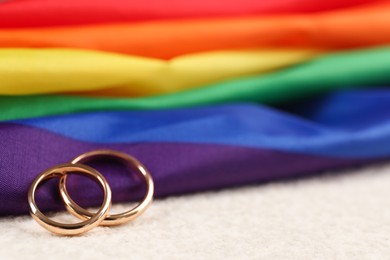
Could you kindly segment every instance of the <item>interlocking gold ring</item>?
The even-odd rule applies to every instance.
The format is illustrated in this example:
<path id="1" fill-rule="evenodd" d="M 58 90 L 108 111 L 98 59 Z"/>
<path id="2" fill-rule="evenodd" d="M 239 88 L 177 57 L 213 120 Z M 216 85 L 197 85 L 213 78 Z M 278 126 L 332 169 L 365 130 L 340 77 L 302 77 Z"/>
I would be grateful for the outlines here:
<path id="1" fill-rule="evenodd" d="M 111 190 L 105 178 L 97 171 L 91 167 L 79 164 L 62 164 L 46 170 L 36 177 L 31 186 L 28 193 L 28 200 L 30 208 L 30 214 L 39 224 L 48 230 L 56 234 L 63 235 L 76 235 L 84 233 L 97 226 L 101 223 L 108 214 L 111 204 Z M 35 193 L 38 186 L 44 181 L 56 177 L 60 177 L 60 183 L 67 175 L 73 173 L 80 173 L 89 177 L 98 183 L 102 187 L 104 195 L 103 203 L 97 212 L 93 214 L 86 220 L 82 222 L 73 224 L 56 222 L 45 216 L 38 208 L 35 201 Z"/>
<path id="2" fill-rule="evenodd" d="M 137 172 L 145 181 L 147 190 L 143 200 L 136 206 L 128 211 L 118 214 L 107 215 L 105 219 L 100 225 L 110 226 L 122 224 L 135 219 L 145 211 L 151 203 L 153 199 L 154 187 L 153 179 L 148 171 L 140 162 L 130 155 L 118 151 L 108 150 L 96 150 L 94 151 L 88 152 L 81 155 L 72 160 L 71 164 L 84 163 L 102 157 L 110 157 L 114 159 L 118 159 Z M 66 187 L 66 182 L 67 178 L 65 175 L 60 181 L 59 188 L 60 186 L 60 194 L 68 211 L 80 219 L 84 220 L 93 217 L 93 213 L 81 207 L 71 199 Z"/>

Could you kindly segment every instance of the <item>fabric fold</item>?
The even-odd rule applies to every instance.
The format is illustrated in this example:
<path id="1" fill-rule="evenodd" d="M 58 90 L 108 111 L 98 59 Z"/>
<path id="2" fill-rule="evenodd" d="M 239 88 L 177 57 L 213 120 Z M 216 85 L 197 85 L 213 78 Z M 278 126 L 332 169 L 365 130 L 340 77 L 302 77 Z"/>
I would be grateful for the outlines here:
<path id="1" fill-rule="evenodd" d="M 126 95 L 133 96 L 142 96 L 175 92 L 233 78 L 265 73 L 308 60 L 320 54 L 319 51 L 307 49 L 285 50 L 257 50 L 223 51 L 197 54 L 178 57 L 169 61 L 101 52 L 66 49 L 0 49 L 0 94 L 28 94 L 90 91 L 116 87 L 126 89 Z"/>
<path id="2" fill-rule="evenodd" d="M 0 215 L 28 214 L 26 195 L 32 180 L 42 171 L 57 164 L 68 162 L 80 153 L 102 148 L 119 150 L 133 155 L 143 162 L 152 173 L 156 186 L 156 197 L 160 197 L 286 179 L 302 177 L 322 171 L 349 168 L 390 158 L 390 91 L 386 89 L 339 92 L 278 110 L 256 105 L 232 105 L 163 111 L 113 112 L 92 113 L 1 122 L 0 127 L 1 162 L 0 197 Z M 134 180 L 129 180 L 129 175 L 123 173 L 123 168 L 102 160 L 93 166 L 104 172 L 113 190 L 114 202 L 134 200 L 143 197 L 143 184 Z M 99 190 L 87 180 L 73 178 L 70 192 L 75 199 L 84 206 L 97 206 L 100 202 Z M 62 209 L 57 193 L 57 183 L 49 182 L 38 194 L 39 207 L 44 211 Z"/>
<path id="3" fill-rule="evenodd" d="M 390 158 L 390 94 L 388 89 L 373 91 L 339 92 L 310 101 L 298 103 L 291 108 L 285 107 L 283 111 L 256 105 L 229 105 L 177 110 L 132 112 L 107 112 L 80 114 L 4 122 L 0 123 L 1 166 L 0 193 L 0 215 L 28 214 L 26 195 L 29 186 L 38 173 L 54 165 L 67 162 L 79 154 L 90 150 L 106 148 L 123 151 L 137 157 L 152 173 L 156 186 L 156 197 L 158 197 L 286 179 L 297 178 L 324 171 L 354 167 Z M 130 180 L 127 174 L 120 173 L 124 169 L 113 164 L 102 161 L 93 166 L 104 172 L 113 190 L 115 202 L 141 198 L 143 190 L 142 183 Z M 73 180 L 71 193 L 78 202 L 85 206 L 100 205 L 99 190 L 87 180 Z M 61 210 L 56 183 L 48 182 L 38 195 L 40 208 L 44 210 Z"/>
<path id="4" fill-rule="evenodd" d="M 373 2 L 373 0 L 348 0 L 338 1 L 334 0 L 322 1 L 300 0 L 287 1 L 283 0 L 274 0 L 270 2 L 251 0 L 243 0 L 239 1 L 231 0 L 199 0 L 195 2 L 182 0 L 167 0 L 163 1 L 155 0 L 133 1 L 109 0 L 71 0 L 63 1 L 41 0 L 21 0 L 17 1 L 5 1 L 0 4 L 0 27 L 22 27 L 39 26 L 70 25 L 127 21 L 135 21 L 178 18 L 199 17 L 238 16 L 253 14 L 262 14 L 314 12 L 348 7 Z"/>
<path id="5" fill-rule="evenodd" d="M 218 50 L 237 49 L 272 48 L 316 48 L 333 50 L 383 45 L 390 43 L 390 2 L 378 2 L 365 6 L 322 13 L 299 15 L 278 16 L 264 17 L 263 15 L 257 16 L 184 20 L 177 20 L 136 23 L 109 24 L 69 27 L 33 28 L 0 30 L 0 47 L 41 48 L 77 48 L 98 50 L 165 59 L 170 59 L 184 54 Z"/>
<path id="6" fill-rule="evenodd" d="M 334 54 L 328 55 L 301 65 L 263 76 L 246 78 L 203 87 L 198 89 L 171 94 L 140 98 L 100 98 L 69 96 L 0 96 L 0 120 L 8 120 L 80 112 L 94 111 L 154 109 L 161 109 L 196 106 L 235 102 L 256 102 L 275 105 L 307 98 L 313 95 L 328 92 L 335 90 L 362 87 L 388 86 L 390 82 L 390 48 L 385 48 Z M 115 93 L 113 89 L 104 90 L 93 94 L 108 95 L 122 95 L 127 93 L 125 89 L 119 88 Z M 25 77 L 21 73 L 18 77 Z"/>
<path id="7" fill-rule="evenodd" d="M 316 116 L 307 119 L 257 105 L 226 105 L 184 109 L 157 111 L 136 111 L 98 112 L 39 118 L 20 120 L 12 122 L 24 125 L 36 127 L 77 140 L 94 143 L 104 144 L 117 143 L 190 143 L 227 145 L 251 148 L 268 149 L 298 153 L 347 158 L 370 158 L 390 156 L 390 93 L 385 91 L 382 95 L 370 95 L 366 98 L 362 95 L 345 95 L 337 99 L 323 100 L 315 115 L 321 115 L 322 121 L 318 122 Z M 348 104 L 354 104 L 360 99 L 359 104 L 366 109 L 350 108 Z"/>
<path id="8" fill-rule="evenodd" d="M 0 124 L 0 143 L 2 147 L 2 177 L 0 181 L 0 216 L 20 214 L 28 214 L 27 191 L 33 180 L 40 172 L 59 163 L 67 162 L 77 155 L 92 150 L 104 148 L 119 150 L 135 156 L 146 166 L 153 176 L 155 184 L 155 197 L 159 198 L 172 195 L 176 195 L 279 180 L 297 178 L 327 170 L 333 170 L 362 165 L 373 161 L 372 160 L 331 158 L 281 152 L 263 149 L 253 149 L 231 146 L 190 144 L 145 143 L 141 144 L 108 144 L 104 145 L 81 142 L 50 133 L 40 129 L 10 124 Z M 124 169 L 110 163 L 94 166 L 104 173 L 112 189 L 113 195 L 113 202 L 126 202 L 141 199 L 143 194 L 143 183 L 131 181 Z M 72 197 L 83 206 L 97 206 L 101 204 L 100 190 L 94 185 L 80 178 L 73 182 L 69 179 L 69 190 Z M 63 210 L 61 201 L 58 197 L 58 183 L 48 183 L 37 192 L 38 207 L 43 211 L 54 210 Z M 15 163 L 16 160 L 24 163 Z"/>

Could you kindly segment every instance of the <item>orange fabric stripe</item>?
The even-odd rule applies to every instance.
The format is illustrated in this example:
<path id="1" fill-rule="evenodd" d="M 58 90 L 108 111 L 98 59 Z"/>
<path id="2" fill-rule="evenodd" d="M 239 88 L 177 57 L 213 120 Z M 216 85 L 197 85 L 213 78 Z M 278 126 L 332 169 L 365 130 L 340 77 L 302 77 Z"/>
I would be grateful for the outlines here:
<path id="1" fill-rule="evenodd" d="M 369 6 L 319 14 L 264 17 L 254 17 L 219 19 L 178 20 L 154 22 L 67 27 L 0 30 L 0 47 L 64 47 L 90 49 L 167 59 L 183 54 L 223 49 L 242 49 L 268 47 L 294 47 L 332 49 L 342 49 L 386 44 L 390 42 L 390 3 L 375 3 Z"/>

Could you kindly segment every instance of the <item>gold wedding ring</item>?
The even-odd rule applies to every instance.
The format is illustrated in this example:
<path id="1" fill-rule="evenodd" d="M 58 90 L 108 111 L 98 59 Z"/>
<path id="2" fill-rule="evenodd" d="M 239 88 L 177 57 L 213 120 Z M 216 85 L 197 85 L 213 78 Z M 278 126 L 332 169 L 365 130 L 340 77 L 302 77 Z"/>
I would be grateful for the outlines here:
<path id="1" fill-rule="evenodd" d="M 130 155 L 118 151 L 108 150 L 96 150 L 94 151 L 88 152 L 81 155 L 72 160 L 72 164 L 84 163 L 101 158 L 110 158 L 118 160 L 123 163 L 138 174 L 146 183 L 146 194 L 141 202 L 133 208 L 125 212 L 118 214 L 109 214 L 101 224 L 101 225 L 110 226 L 122 224 L 133 220 L 142 214 L 149 206 L 152 203 L 154 190 L 154 182 L 149 172 L 140 162 Z M 90 219 L 94 214 L 79 206 L 70 196 L 67 190 L 66 185 L 67 175 L 60 179 L 59 189 L 60 187 L 60 194 L 68 211 L 75 216 L 83 220 Z"/>
<path id="2" fill-rule="evenodd" d="M 78 235 L 86 232 L 99 225 L 107 215 L 111 206 L 111 190 L 105 178 L 97 171 L 91 167 L 79 164 L 62 164 L 46 170 L 36 177 L 31 186 L 28 193 L 28 200 L 30 208 L 30 214 L 41 226 L 54 233 L 60 235 Z M 42 182 L 55 177 L 60 177 L 60 181 L 68 175 L 75 173 L 82 174 L 89 177 L 98 183 L 103 190 L 104 196 L 103 203 L 97 212 L 91 215 L 91 217 L 82 222 L 71 224 L 57 222 L 49 218 L 40 211 L 36 205 L 35 196 L 36 189 L 39 187 Z"/>
<path id="3" fill-rule="evenodd" d="M 133 220 L 139 216 L 149 207 L 153 200 L 154 184 L 152 177 L 146 168 L 135 158 L 122 152 L 110 150 L 97 150 L 78 155 L 71 163 L 58 165 L 46 170 L 37 176 L 33 182 L 28 192 L 28 201 L 31 215 L 41 226 L 54 233 L 60 235 L 78 235 L 86 232 L 99 225 L 104 225 L 109 226 L 122 224 Z M 103 175 L 96 170 L 84 164 L 86 162 L 98 159 L 103 157 L 107 157 L 118 160 L 123 163 L 140 176 L 146 182 L 146 193 L 142 201 L 132 209 L 122 213 L 109 215 L 109 211 L 111 207 L 112 196 L 110 187 Z M 59 191 L 66 208 L 69 212 L 83 221 L 78 223 L 60 223 L 49 218 L 38 209 L 35 199 L 35 194 L 38 187 L 45 181 L 55 177 L 59 177 Z M 98 183 L 103 190 L 104 198 L 101 206 L 96 213 L 92 213 L 78 205 L 70 196 L 67 190 L 66 183 L 68 174 L 76 174 L 85 175 Z"/>

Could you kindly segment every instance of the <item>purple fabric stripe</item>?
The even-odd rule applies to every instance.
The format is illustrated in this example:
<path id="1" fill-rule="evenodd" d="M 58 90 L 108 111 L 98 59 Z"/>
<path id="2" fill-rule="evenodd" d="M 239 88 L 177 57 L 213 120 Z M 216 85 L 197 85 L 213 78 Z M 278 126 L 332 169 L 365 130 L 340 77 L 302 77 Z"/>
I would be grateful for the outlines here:
<path id="1" fill-rule="evenodd" d="M 106 148 L 119 150 L 131 154 L 140 160 L 151 172 L 154 178 L 156 187 L 155 196 L 159 197 L 248 184 L 257 183 L 286 178 L 294 178 L 325 170 L 336 169 L 353 166 L 369 162 L 368 160 L 330 158 L 326 157 L 289 153 L 265 149 L 257 149 L 220 145 L 164 143 L 114 144 L 95 144 L 78 141 L 36 128 L 13 124 L 0 124 L 0 144 L 2 148 L 0 152 L 0 215 L 21 214 L 28 214 L 27 195 L 28 189 L 34 178 L 42 171 L 57 164 L 67 162 L 80 153 L 96 149 Z M 121 168 L 103 162 L 97 166 L 106 176 L 112 188 L 114 202 L 134 200 L 140 198 L 143 191 L 142 184 L 138 181 L 132 181 L 127 174 L 118 172 Z M 100 190 L 83 178 L 73 178 L 69 184 L 70 193 L 84 206 L 100 205 L 101 200 Z M 49 181 L 48 185 L 39 191 L 39 208 L 44 211 L 61 209 L 57 188 L 54 182 Z"/>

